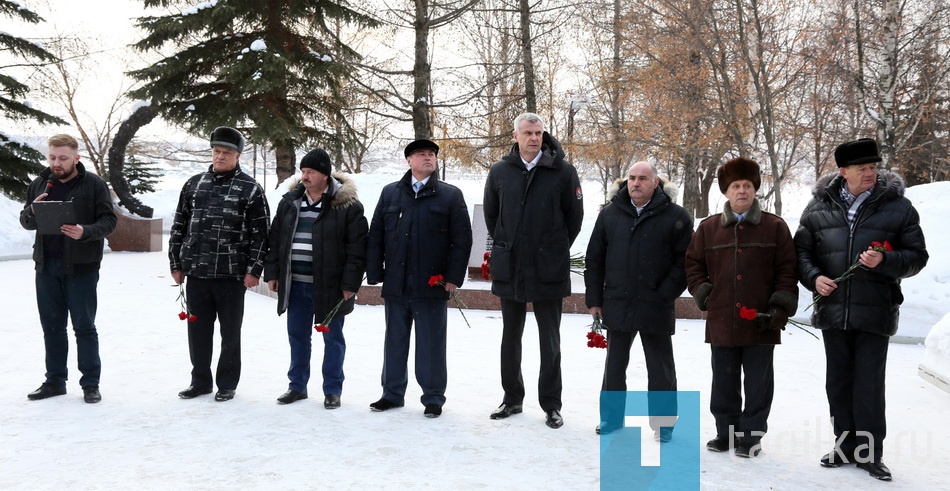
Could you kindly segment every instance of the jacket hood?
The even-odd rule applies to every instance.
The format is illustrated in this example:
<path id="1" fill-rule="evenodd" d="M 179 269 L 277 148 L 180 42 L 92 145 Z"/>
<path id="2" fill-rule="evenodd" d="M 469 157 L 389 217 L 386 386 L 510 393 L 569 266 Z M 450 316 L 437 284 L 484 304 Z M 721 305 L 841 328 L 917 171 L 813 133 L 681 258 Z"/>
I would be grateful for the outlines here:
<path id="1" fill-rule="evenodd" d="M 541 150 L 542 156 L 538 163 L 539 166 L 554 167 L 560 164 L 564 159 L 566 155 L 561 145 L 557 139 L 545 131 L 542 136 L 542 148 Z M 503 161 L 517 165 L 523 165 L 519 151 L 519 147 L 517 143 L 513 143 L 511 148 L 509 154 L 502 158 Z"/>
<path id="2" fill-rule="evenodd" d="M 331 206 L 338 208 L 345 208 L 358 201 L 358 196 L 356 184 L 350 176 L 346 174 L 338 172 L 333 172 L 328 181 L 328 188 L 325 193 L 332 197 L 331 202 Z M 300 199 L 305 191 L 303 186 L 300 182 L 300 177 L 296 177 L 288 184 L 289 192 L 284 195 L 285 199 L 294 200 Z"/>
<path id="3" fill-rule="evenodd" d="M 905 196 L 906 184 L 903 178 L 897 174 L 891 171 L 881 171 L 878 175 L 875 194 L 881 190 L 888 199 Z M 837 194 L 845 180 L 839 173 L 831 173 L 823 176 L 819 178 L 812 190 L 813 196 L 818 199 L 823 199 L 829 191 L 830 187 L 834 190 L 834 194 Z"/>
<path id="4" fill-rule="evenodd" d="M 620 178 L 614 181 L 607 190 L 606 201 L 610 202 L 613 198 L 622 188 L 624 191 L 628 199 L 629 195 L 626 189 L 626 179 Z M 675 198 L 678 194 L 679 189 L 677 185 L 661 177 L 659 188 L 669 197 L 672 202 L 675 202 Z"/>

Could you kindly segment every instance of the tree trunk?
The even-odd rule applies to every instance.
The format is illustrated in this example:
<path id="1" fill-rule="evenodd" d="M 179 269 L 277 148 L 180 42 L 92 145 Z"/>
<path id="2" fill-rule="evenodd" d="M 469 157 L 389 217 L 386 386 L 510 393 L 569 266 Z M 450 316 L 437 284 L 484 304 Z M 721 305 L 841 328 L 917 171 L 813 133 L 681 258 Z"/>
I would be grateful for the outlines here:
<path id="1" fill-rule="evenodd" d="M 296 164 L 295 155 L 295 151 L 293 141 L 275 141 L 273 147 L 276 158 L 276 166 L 277 182 L 274 189 L 295 173 Z"/>
<path id="2" fill-rule="evenodd" d="M 520 7 L 521 27 L 521 42 L 525 89 L 525 108 L 527 112 L 537 113 L 536 77 L 534 71 L 532 47 L 530 29 L 530 6 L 528 0 L 519 0 Z"/>
<path id="3" fill-rule="evenodd" d="M 433 133 L 430 111 L 429 89 L 431 85 L 431 68 L 429 64 L 428 39 L 430 24 L 428 5 L 428 0 L 415 0 L 415 13 L 414 28 L 415 32 L 413 76 L 413 93 L 412 116 L 414 135 L 415 139 L 430 139 Z"/>

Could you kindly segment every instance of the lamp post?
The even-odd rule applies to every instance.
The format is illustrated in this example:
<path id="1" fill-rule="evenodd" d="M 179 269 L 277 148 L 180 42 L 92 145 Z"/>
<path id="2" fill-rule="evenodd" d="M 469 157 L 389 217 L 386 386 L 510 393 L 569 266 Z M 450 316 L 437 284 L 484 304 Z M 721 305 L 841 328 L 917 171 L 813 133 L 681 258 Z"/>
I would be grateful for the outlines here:
<path id="1" fill-rule="evenodd" d="M 572 97 L 569 104 L 568 125 L 568 144 L 571 151 L 571 157 L 573 157 L 572 153 L 574 141 L 573 132 L 574 134 L 574 118 L 577 113 L 585 107 L 589 105 L 590 103 L 589 97 L 585 94 L 577 94 Z"/>

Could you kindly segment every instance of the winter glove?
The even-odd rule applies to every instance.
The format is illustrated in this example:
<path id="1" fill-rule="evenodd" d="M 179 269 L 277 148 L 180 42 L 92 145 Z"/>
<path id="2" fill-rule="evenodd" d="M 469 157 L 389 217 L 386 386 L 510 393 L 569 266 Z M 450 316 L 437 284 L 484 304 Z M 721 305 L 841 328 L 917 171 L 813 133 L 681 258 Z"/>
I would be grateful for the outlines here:
<path id="1" fill-rule="evenodd" d="M 707 311 L 707 301 L 713 287 L 713 285 L 707 282 L 704 282 L 696 287 L 694 291 L 692 292 L 694 300 L 699 310 L 703 311 Z"/>
<path id="2" fill-rule="evenodd" d="M 769 329 L 774 330 L 784 330 L 788 322 L 788 313 L 783 307 L 773 306 L 769 310 L 769 315 L 768 320 L 770 320 L 769 325 Z"/>

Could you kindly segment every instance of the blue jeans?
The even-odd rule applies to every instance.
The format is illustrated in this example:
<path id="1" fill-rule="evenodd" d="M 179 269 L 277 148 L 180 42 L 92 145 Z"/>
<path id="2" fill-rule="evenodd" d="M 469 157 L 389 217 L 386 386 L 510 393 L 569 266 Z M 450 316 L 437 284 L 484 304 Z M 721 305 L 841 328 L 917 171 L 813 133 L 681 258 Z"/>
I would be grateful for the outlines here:
<path id="1" fill-rule="evenodd" d="M 97 309 L 97 285 L 99 277 L 99 271 L 65 274 L 64 264 L 62 258 L 44 258 L 44 271 L 36 273 L 35 286 L 39 315 L 44 334 L 46 358 L 46 383 L 61 387 L 65 386 L 67 379 L 67 356 L 68 352 L 67 317 L 71 318 L 76 339 L 78 368 L 82 374 L 80 386 L 99 386 L 101 367 L 98 338 L 95 323 Z"/>
<path id="2" fill-rule="evenodd" d="M 439 299 L 424 299 L 405 297 L 387 297 L 384 301 L 386 325 L 384 348 L 384 364 L 381 377 L 383 389 L 383 398 L 397 404 L 404 404 L 406 390 L 408 383 L 408 357 L 412 324 L 415 323 L 415 371 L 416 379 L 423 391 L 421 401 L 423 405 L 434 404 L 442 407 L 446 401 L 445 394 L 447 383 L 446 349 L 447 341 L 447 301 Z"/>
<path id="3" fill-rule="evenodd" d="M 289 388 L 299 392 L 307 393 L 307 387 L 310 376 L 311 342 L 314 323 L 314 284 L 294 281 L 291 285 L 289 296 L 287 327 L 291 352 L 291 362 L 288 375 L 290 381 Z M 323 380 L 323 391 L 325 395 L 341 395 L 344 378 L 343 366 L 346 348 L 345 338 L 343 334 L 344 318 L 340 317 L 329 324 L 329 332 L 323 333 L 324 355 L 322 368 Z M 319 324 L 324 319 L 316 319 Z"/>

